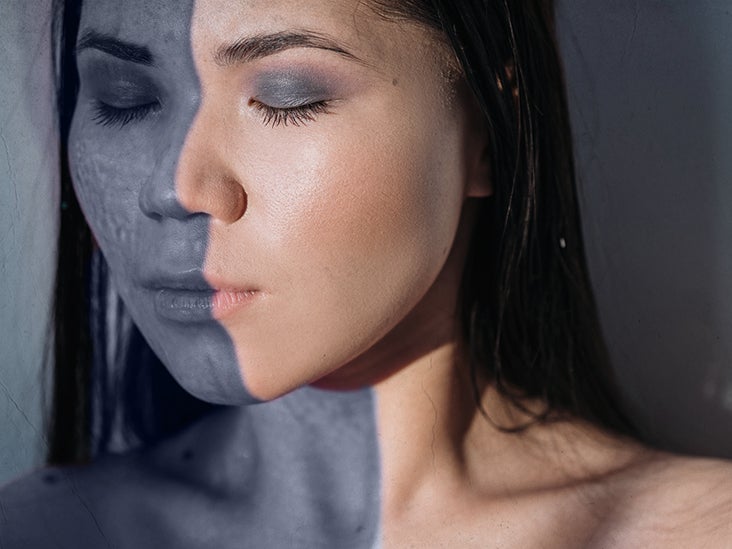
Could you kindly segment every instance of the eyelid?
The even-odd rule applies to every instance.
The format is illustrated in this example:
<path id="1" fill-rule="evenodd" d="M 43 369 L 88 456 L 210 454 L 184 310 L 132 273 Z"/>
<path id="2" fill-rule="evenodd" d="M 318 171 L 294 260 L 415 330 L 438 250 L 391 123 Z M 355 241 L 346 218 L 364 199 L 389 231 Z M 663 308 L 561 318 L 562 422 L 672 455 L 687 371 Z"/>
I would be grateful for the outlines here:
<path id="1" fill-rule="evenodd" d="M 288 108 L 280 108 L 272 107 L 253 98 L 249 100 L 249 105 L 257 110 L 262 117 L 264 125 L 273 127 L 290 125 L 298 127 L 315 121 L 317 117 L 322 114 L 330 114 L 330 101 L 318 101 Z"/>
<path id="2" fill-rule="evenodd" d="M 102 126 L 122 128 L 127 125 L 134 122 L 139 122 L 151 115 L 160 112 L 162 106 L 159 100 L 127 107 L 120 107 L 108 104 L 100 100 L 94 100 L 92 103 L 94 114 L 93 118 L 94 122 Z"/>
<path id="3" fill-rule="evenodd" d="M 313 74 L 300 71 L 285 71 L 281 72 L 269 72 L 259 76 L 254 85 L 254 96 L 256 100 L 274 107 L 287 108 L 292 108 L 308 104 L 331 99 L 338 94 L 332 89 L 333 87 L 315 79 Z"/>
<path id="4" fill-rule="evenodd" d="M 146 95 L 131 95 L 128 97 L 124 97 L 114 94 L 99 94 L 95 97 L 96 102 L 105 104 L 105 105 L 119 109 L 131 109 L 147 105 L 154 104 L 160 105 L 161 102 L 158 96 Z"/>
<path id="5" fill-rule="evenodd" d="M 112 98 L 124 98 L 128 97 L 133 101 L 140 97 L 153 98 L 160 94 L 161 89 L 158 81 L 145 71 L 140 70 L 136 67 L 121 67 L 117 64 L 106 59 L 102 61 L 96 60 L 79 65 L 79 81 L 82 89 L 86 90 L 86 94 L 92 97 L 98 97 L 104 100 L 112 100 Z"/>
<path id="6" fill-rule="evenodd" d="M 312 97 L 308 96 L 279 98 L 266 98 L 259 95 L 255 95 L 249 101 L 250 106 L 253 102 L 273 108 L 283 110 L 300 108 L 312 104 L 328 101 L 329 97 Z"/>

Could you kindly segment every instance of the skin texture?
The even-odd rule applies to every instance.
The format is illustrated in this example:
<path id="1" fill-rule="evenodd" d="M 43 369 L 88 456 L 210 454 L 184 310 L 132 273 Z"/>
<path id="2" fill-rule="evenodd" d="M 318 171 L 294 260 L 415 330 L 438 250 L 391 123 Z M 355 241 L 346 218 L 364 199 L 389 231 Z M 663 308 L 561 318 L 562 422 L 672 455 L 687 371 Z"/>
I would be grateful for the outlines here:
<path id="1" fill-rule="evenodd" d="M 486 134 L 441 42 L 425 28 L 380 19 L 358 0 L 143 1 L 89 0 L 82 15 L 81 44 L 90 29 L 149 50 L 134 63 L 120 61 L 91 39 L 79 51 L 81 90 L 70 137 L 70 156 L 76 192 L 122 297 L 147 340 L 182 386 L 201 398 L 228 405 L 159 444 L 81 467 L 40 471 L 0 491 L 0 547 L 359 547 L 688 547 L 692 540 L 719 547 L 728 537 L 732 472 L 720 462 L 677 459 L 607 435 L 579 421 L 540 425 L 516 436 L 499 431 L 476 410 L 457 335 L 456 307 L 460 277 L 476 203 L 491 194 L 490 169 L 485 162 Z M 526 419 L 484 383 L 480 398 L 492 421 L 508 427 Z M 127 115 L 99 110 L 99 101 L 127 110 Z M 295 47 L 272 51 L 305 30 Z M 283 110 L 316 104 L 296 115 Z"/>

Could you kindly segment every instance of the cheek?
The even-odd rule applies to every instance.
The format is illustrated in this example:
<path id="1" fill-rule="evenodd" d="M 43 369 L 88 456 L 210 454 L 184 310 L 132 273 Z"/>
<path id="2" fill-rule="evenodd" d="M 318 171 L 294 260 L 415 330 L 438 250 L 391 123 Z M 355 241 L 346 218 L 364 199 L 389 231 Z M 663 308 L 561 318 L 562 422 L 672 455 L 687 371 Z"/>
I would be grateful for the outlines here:
<path id="1" fill-rule="evenodd" d="M 167 146 L 169 161 L 159 151 L 155 151 L 150 134 L 131 132 L 129 137 L 110 139 L 92 127 L 74 124 L 69 139 L 69 156 L 75 190 L 85 216 L 109 265 L 114 284 L 136 324 L 153 350 L 180 384 L 198 398 L 211 402 L 225 404 L 252 403 L 253 399 L 243 385 L 233 346 L 225 331 L 213 320 L 190 323 L 171 322 L 162 318 L 155 307 L 153 293 L 140 285 L 141 275 L 170 274 L 201 270 L 205 253 L 208 221 L 202 216 L 174 219 L 158 215 L 148 216 L 140 208 L 140 197 L 147 184 L 159 189 L 172 185 L 174 160 L 179 148 Z M 200 285 L 206 285 L 201 276 Z"/>
<path id="2" fill-rule="evenodd" d="M 293 139 L 293 143 L 263 139 L 253 148 L 242 143 L 239 176 L 248 193 L 249 208 L 238 229 L 213 225 L 206 270 L 215 271 L 238 260 L 243 272 L 256 266 L 264 285 L 272 292 L 270 309 L 254 325 L 223 319 L 235 343 L 245 378 L 258 397 L 270 399 L 272 387 L 293 387 L 317 379 L 358 356 L 395 326 L 421 299 L 442 269 L 459 221 L 462 193 L 456 168 L 442 155 L 436 133 L 405 118 L 402 127 L 391 127 L 389 132 L 364 130 L 332 131 L 322 130 L 320 139 Z"/>
<path id="3" fill-rule="evenodd" d="M 72 124 L 69 140 L 69 162 L 75 191 L 86 220 L 108 263 L 121 292 L 127 294 L 127 288 L 141 262 L 152 259 L 155 254 L 153 241 L 149 229 L 149 221 L 140 210 L 140 194 L 145 184 L 159 184 L 152 180 L 157 169 L 156 154 L 150 144 L 155 142 L 146 132 L 132 130 L 126 135 L 111 137 L 105 130 L 86 120 L 82 114 L 80 122 Z"/>
<path id="4" fill-rule="evenodd" d="M 307 185 L 294 187 L 297 191 L 284 197 L 282 209 L 290 208 L 289 222 L 280 229 L 283 235 L 282 245 L 303 265 L 327 267 L 329 276 L 352 281 L 353 290 L 370 287 L 368 282 L 378 280 L 382 293 L 397 292 L 390 299 L 398 299 L 399 285 L 419 283 L 419 277 L 431 278 L 438 270 L 447 253 L 459 216 L 461 195 L 452 175 L 442 166 L 429 135 L 414 135 L 406 128 L 391 128 L 391 132 L 365 132 L 353 139 L 334 140 L 331 147 L 322 151 L 312 151 L 305 164 L 309 169 L 297 179 L 309 181 Z"/>
<path id="5" fill-rule="evenodd" d="M 96 132 L 74 124 L 69 137 L 69 159 L 74 188 L 85 217 L 96 239 L 111 261 L 115 255 L 123 254 L 135 245 L 134 225 L 137 214 L 138 186 L 145 172 L 145 162 L 130 162 L 123 159 L 129 156 L 128 151 L 104 147 Z"/>
<path id="6" fill-rule="evenodd" d="M 241 178 L 249 196 L 249 230 L 255 232 L 257 242 L 265 243 L 275 261 L 280 257 L 287 263 L 287 272 L 321 268 L 322 274 L 365 275 L 377 274 L 381 269 L 417 261 L 438 262 L 446 256 L 459 217 L 462 195 L 457 170 L 446 161 L 439 144 L 430 131 L 417 132 L 406 122 L 403 127 L 391 127 L 389 132 L 368 131 L 368 126 L 363 131 L 333 132 L 327 137 L 294 143 L 265 145 L 244 156 L 241 165 Z M 214 235 L 212 253 L 218 240 Z M 220 256 L 226 255 L 222 246 Z"/>

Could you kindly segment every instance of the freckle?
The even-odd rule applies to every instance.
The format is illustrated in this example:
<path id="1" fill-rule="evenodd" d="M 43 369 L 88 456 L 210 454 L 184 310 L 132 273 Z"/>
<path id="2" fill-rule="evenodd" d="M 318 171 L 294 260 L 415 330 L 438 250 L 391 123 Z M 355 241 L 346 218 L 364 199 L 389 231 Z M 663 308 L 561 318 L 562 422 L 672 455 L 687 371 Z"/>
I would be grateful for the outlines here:
<path id="1" fill-rule="evenodd" d="M 58 478 L 55 474 L 51 473 L 47 473 L 43 475 L 42 479 L 44 483 L 53 485 L 57 483 L 59 479 Z"/>
<path id="2" fill-rule="evenodd" d="M 394 78 L 392 81 L 392 85 L 395 86 L 397 86 L 399 82 L 397 78 Z"/>
<path id="3" fill-rule="evenodd" d="M 184 461 L 191 461 L 193 457 L 194 453 L 190 450 L 185 450 L 182 455 L 183 462 Z"/>

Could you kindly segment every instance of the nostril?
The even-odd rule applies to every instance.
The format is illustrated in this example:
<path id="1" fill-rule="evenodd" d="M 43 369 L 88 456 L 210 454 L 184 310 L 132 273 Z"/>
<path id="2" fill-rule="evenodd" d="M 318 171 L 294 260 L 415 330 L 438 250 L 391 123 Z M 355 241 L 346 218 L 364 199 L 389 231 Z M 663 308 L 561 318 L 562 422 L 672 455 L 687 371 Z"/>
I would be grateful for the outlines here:
<path id="1" fill-rule="evenodd" d="M 148 217 L 156 219 L 161 217 L 158 212 L 154 211 L 153 207 L 152 202 L 148 194 L 143 187 L 140 193 L 138 202 L 140 210 Z"/>
<path id="2" fill-rule="evenodd" d="M 153 181 L 147 181 L 141 190 L 138 201 L 140 209 L 146 216 L 152 219 L 158 220 L 163 217 L 182 218 L 186 217 L 190 214 L 180 203 L 172 184 L 168 185 Z"/>
<path id="3" fill-rule="evenodd" d="M 226 224 L 232 224 L 243 216 L 247 207 L 247 196 L 243 187 L 236 179 L 224 176 L 210 177 L 199 179 L 193 183 L 189 182 L 179 186 L 178 193 L 181 205 L 190 213 L 202 213 L 210 215 L 213 219 L 218 220 Z"/>
<path id="4" fill-rule="evenodd" d="M 234 186 L 232 190 L 231 197 L 232 199 L 230 203 L 229 210 L 226 214 L 226 219 L 221 220 L 232 224 L 242 218 L 246 211 L 248 203 L 248 198 L 246 193 L 242 187 L 234 182 Z"/>

